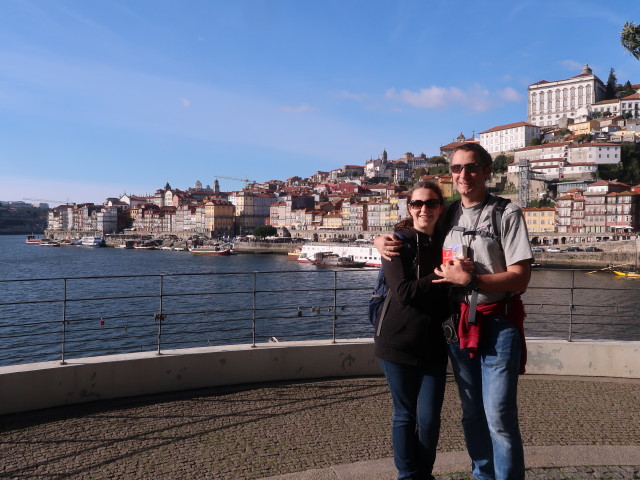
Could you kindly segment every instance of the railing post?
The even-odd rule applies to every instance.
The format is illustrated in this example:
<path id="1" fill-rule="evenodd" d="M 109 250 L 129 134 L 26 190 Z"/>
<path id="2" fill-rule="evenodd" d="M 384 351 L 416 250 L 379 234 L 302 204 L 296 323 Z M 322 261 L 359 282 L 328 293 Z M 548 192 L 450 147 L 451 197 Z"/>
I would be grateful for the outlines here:
<path id="1" fill-rule="evenodd" d="M 573 312 L 575 308 L 574 303 L 574 298 L 575 276 L 575 270 L 571 270 L 572 281 L 571 284 L 570 296 L 569 317 L 569 332 L 568 341 L 571 342 L 572 340 Z"/>
<path id="2" fill-rule="evenodd" d="M 157 337 L 157 355 L 161 355 L 161 350 L 162 328 L 162 324 L 165 317 L 163 313 L 163 282 L 164 276 L 160 274 L 160 281 L 159 304 L 159 313 L 155 314 L 154 318 L 158 324 Z"/>
<path id="3" fill-rule="evenodd" d="M 333 317 L 332 338 L 332 343 L 336 343 L 337 325 L 337 271 L 334 271 L 334 292 L 333 313 Z"/>
<path id="4" fill-rule="evenodd" d="M 62 328 L 61 351 L 61 365 L 66 365 L 65 358 L 65 353 L 66 331 L 66 326 L 67 322 L 66 317 L 67 295 L 67 280 L 65 277 L 63 280 L 63 301 L 62 324 Z"/>
<path id="5" fill-rule="evenodd" d="M 257 273 L 259 272 L 253 271 L 253 279 L 252 298 L 253 302 L 252 307 L 252 348 L 256 348 L 256 319 L 257 297 L 256 293 L 257 281 Z"/>

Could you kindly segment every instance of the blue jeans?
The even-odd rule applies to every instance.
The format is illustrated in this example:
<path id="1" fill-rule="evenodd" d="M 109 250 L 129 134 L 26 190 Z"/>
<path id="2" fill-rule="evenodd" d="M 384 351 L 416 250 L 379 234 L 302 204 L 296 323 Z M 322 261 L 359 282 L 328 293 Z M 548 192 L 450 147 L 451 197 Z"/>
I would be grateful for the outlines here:
<path id="1" fill-rule="evenodd" d="M 392 439 L 395 465 L 398 471 L 398 480 L 421 480 L 430 479 L 435 459 L 440 429 L 440 417 L 444 396 L 446 380 L 446 365 L 411 366 L 380 360 L 381 365 L 391 392 L 393 407 L 392 430 Z"/>
<path id="2" fill-rule="evenodd" d="M 525 478 L 524 455 L 518 420 L 517 397 L 517 386 L 522 346 L 520 334 L 517 327 L 505 317 L 497 316 L 485 318 L 482 325 L 481 336 L 478 352 L 474 358 L 470 358 L 468 351 L 459 349 L 459 343 L 450 344 L 449 351 L 453 370 L 457 381 L 462 408 L 462 421 L 468 452 L 472 460 L 473 475 L 479 480 L 520 480 Z"/>

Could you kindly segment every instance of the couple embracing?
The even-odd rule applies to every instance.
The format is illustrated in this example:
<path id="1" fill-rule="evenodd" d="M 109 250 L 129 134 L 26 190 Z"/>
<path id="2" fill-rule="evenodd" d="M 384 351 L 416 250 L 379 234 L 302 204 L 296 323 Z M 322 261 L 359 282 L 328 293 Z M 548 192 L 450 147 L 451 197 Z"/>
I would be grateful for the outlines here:
<path id="1" fill-rule="evenodd" d="M 445 208 L 441 189 L 431 182 L 420 182 L 409 192 L 408 205 L 410 217 L 395 226 L 396 235 L 382 235 L 375 240 L 375 246 L 380 251 L 390 298 L 383 317 L 378 322 L 375 335 L 375 354 L 379 359 L 390 389 L 393 403 L 392 440 L 398 480 L 431 479 L 440 429 L 440 416 L 445 390 L 447 358 L 451 361 L 462 405 L 462 424 L 474 478 L 478 480 L 524 480 L 524 455 L 518 420 L 517 399 L 518 375 L 523 372 L 526 359 L 523 324 L 525 314 L 520 295 L 528 285 L 533 256 L 523 215 L 519 208 L 488 192 L 485 183 L 491 174 L 493 158 L 477 143 L 465 143 L 454 149 L 450 165 L 453 182 L 462 199 Z"/>

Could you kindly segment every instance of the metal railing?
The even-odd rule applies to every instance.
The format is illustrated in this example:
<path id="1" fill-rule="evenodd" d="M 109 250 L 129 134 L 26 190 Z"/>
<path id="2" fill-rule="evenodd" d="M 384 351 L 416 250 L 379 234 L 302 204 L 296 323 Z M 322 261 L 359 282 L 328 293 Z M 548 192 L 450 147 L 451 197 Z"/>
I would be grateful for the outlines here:
<path id="1" fill-rule="evenodd" d="M 323 339 L 335 342 L 350 338 L 371 338 L 373 329 L 368 321 L 368 303 L 378 270 L 320 270 L 314 271 L 281 271 L 72 277 L 11 280 L 0 280 L 0 363 L 6 365 L 58 360 L 63 364 L 71 358 L 155 350 L 158 355 L 170 349 L 233 344 L 257 344 L 270 341 Z M 640 324 L 636 315 L 640 301 L 637 284 L 585 286 L 575 280 L 585 272 L 564 270 L 554 285 L 543 280 L 541 285 L 532 284 L 524 297 L 527 312 L 526 331 L 528 336 L 572 340 L 589 339 L 640 340 Z"/>

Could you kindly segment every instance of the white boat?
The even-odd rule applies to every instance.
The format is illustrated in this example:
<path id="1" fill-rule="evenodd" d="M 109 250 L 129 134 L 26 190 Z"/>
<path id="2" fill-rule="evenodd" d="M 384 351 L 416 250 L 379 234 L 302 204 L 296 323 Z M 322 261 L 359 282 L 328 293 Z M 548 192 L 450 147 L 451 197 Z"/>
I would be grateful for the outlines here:
<path id="1" fill-rule="evenodd" d="M 361 245 L 357 245 L 333 243 L 308 243 L 302 246 L 297 261 L 303 263 L 313 263 L 316 259 L 316 254 L 320 253 L 324 254 L 331 253 L 341 257 L 352 257 L 354 262 L 364 262 L 366 266 L 378 267 L 381 266 L 381 257 L 379 253 L 372 244 Z"/>
<path id="2" fill-rule="evenodd" d="M 104 241 L 103 237 L 99 236 L 84 236 L 86 237 L 82 237 L 80 241 L 81 245 L 85 246 L 100 247 L 104 246 Z"/>
<path id="3" fill-rule="evenodd" d="M 40 246 L 48 246 L 59 247 L 60 245 L 61 244 L 57 241 L 53 240 L 44 240 L 40 242 Z"/>

